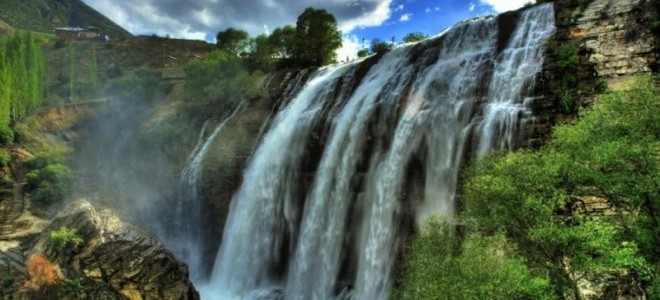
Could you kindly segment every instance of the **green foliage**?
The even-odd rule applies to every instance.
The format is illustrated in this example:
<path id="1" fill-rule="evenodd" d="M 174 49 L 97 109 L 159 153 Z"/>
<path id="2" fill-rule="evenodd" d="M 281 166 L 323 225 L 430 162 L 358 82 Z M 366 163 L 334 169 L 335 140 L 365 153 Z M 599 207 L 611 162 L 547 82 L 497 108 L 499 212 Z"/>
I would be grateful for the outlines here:
<path id="1" fill-rule="evenodd" d="M 642 210 L 643 214 L 633 220 L 639 224 L 640 235 L 655 236 L 654 240 L 639 244 L 650 255 L 660 256 L 660 251 L 647 242 L 659 243 L 660 228 L 658 224 L 660 207 L 660 156 L 660 89 L 650 77 L 639 78 L 632 90 L 615 92 L 604 94 L 594 106 L 591 112 L 585 114 L 577 125 L 571 127 L 565 126 L 557 128 L 552 146 L 560 151 L 570 153 L 575 159 L 566 169 L 566 173 L 575 184 L 594 186 L 601 193 L 616 204 L 634 211 Z"/>
<path id="2" fill-rule="evenodd" d="M 70 153 L 70 150 L 64 147 L 54 147 L 46 151 L 40 152 L 31 159 L 28 164 L 29 168 L 33 170 L 43 168 L 51 164 L 65 164 Z M 24 130 L 29 130 L 28 128 Z"/>
<path id="3" fill-rule="evenodd" d="M 650 5 L 651 9 L 655 11 L 655 16 L 651 23 L 650 29 L 651 31 L 654 35 L 656 39 L 656 43 L 660 41 L 660 0 L 652 0 L 648 2 L 648 5 Z"/>
<path id="4" fill-rule="evenodd" d="M 296 25 L 296 34 L 295 57 L 300 67 L 309 67 L 322 66 L 334 62 L 336 58 L 336 50 L 340 48 L 342 44 L 341 33 L 338 28 L 335 17 L 324 9 L 316 9 L 309 7 L 298 17 Z"/>
<path id="5" fill-rule="evenodd" d="M 28 165 L 31 170 L 26 174 L 27 182 L 27 189 L 31 191 L 32 199 L 41 203 L 54 203 L 62 200 L 69 190 L 72 178 L 72 174 L 70 168 L 65 165 L 66 159 L 68 154 L 68 150 L 63 148 L 56 148 L 49 151 L 40 153 L 31 160 Z"/>
<path id="6" fill-rule="evenodd" d="M 391 44 L 381 40 L 377 38 L 376 38 L 372 40 L 371 45 L 371 53 L 383 53 L 388 51 L 392 48 Z"/>
<path id="7" fill-rule="evenodd" d="M 288 25 L 276 28 L 271 35 L 260 35 L 254 38 L 250 38 L 246 31 L 234 28 L 229 28 L 217 34 L 217 44 L 219 49 L 230 55 L 243 59 L 246 66 L 250 71 L 270 71 L 276 68 L 280 69 L 294 67 L 300 67 L 304 68 L 320 66 L 335 62 L 336 56 L 336 50 L 342 46 L 341 33 L 338 29 L 335 17 L 324 9 L 316 9 L 309 7 L 299 16 L 295 27 Z"/>
<path id="8" fill-rule="evenodd" d="M 275 60 L 273 57 L 274 50 L 271 44 L 268 36 L 263 34 L 251 39 L 250 46 L 250 51 L 247 55 L 246 61 L 248 66 L 250 70 L 258 70 L 266 72 L 274 70 L 275 64 Z"/>
<path id="9" fill-rule="evenodd" d="M 559 74 L 559 86 L 555 93 L 555 97 L 558 101 L 562 112 L 569 113 L 573 113 L 577 109 L 575 100 L 577 92 L 578 75 L 578 68 L 580 63 L 578 54 L 580 43 L 578 40 L 571 40 L 560 43 L 553 40 L 548 42 L 547 47 L 547 52 L 551 62 L 550 67 L 555 74 Z"/>
<path id="10" fill-rule="evenodd" d="M 0 124 L 0 145 L 9 145 L 13 143 L 14 139 L 14 133 L 12 129 L 7 125 L 9 124 Z"/>
<path id="11" fill-rule="evenodd" d="M 58 230 L 51 231 L 50 238 L 50 243 L 56 251 L 61 251 L 70 246 L 74 247 L 74 248 L 84 242 L 84 241 L 77 233 L 76 229 L 71 229 L 65 226 L 61 226 Z"/>
<path id="12" fill-rule="evenodd" d="M 368 49 L 364 48 L 362 49 L 361 49 L 357 52 L 357 56 L 360 57 L 365 57 L 369 55 L 370 53 Z"/>
<path id="13" fill-rule="evenodd" d="M 287 25 L 283 27 L 278 27 L 274 29 L 272 33 L 269 37 L 269 42 L 276 57 L 280 59 L 289 59 L 293 57 L 295 49 L 296 28 L 290 25 Z"/>
<path id="14" fill-rule="evenodd" d="M 68 166 L 61 164 L 50 164 L 43 168 L 30 171 L 26 176 L 27 177 L 28 185 L 32 192 L 32 197 L 35 201 L 43 203 L 53 203 L 63 200 L 70 187 L 72 176 L 71 170 Z"/>
<path id="15" fill-rule="evenodd" d="M 403 39 L 403 42 L 408 43 L 414 42 L 421 41 L 428 38 L 428 35 L 425 34 L 420 32 L 410 32 L 412 33 L 408 33 Z"/>
<path id="16" fill-rule="evenodd" d="M 75 69 L 74 65 L 76 61 L 75 56 L 75 50 L 72 43 L 70 41 L 67 45 L 67 72 L 68 76 L 69 94 L 69 100 L 71 101 L 76 98 L 74 87 L 75 78 L 76 76 Z"/>
<path id="17" fill-rule="evenodd" d="M 0 149 L 0 168 L 7 166 L 9 164 L 11 157 L 9 153 L 5 150 L 4 149 Z"/>
<path id="18" fill-rule="evenodd" d="M 401 284 L 394 293 L 394 299 L 554 299 L 547 279 L 536 275 L 527 267 L 523 258 L 514 254 L 514 248 L 501 233 L 488 238 L 475 234 L 461 240 L 454 231 L 453 226 L 432 217 L 424 226 L 422 231 L 413 242 L 405 263 Z"/>
<path id="19" fill-rule="evenodd" d="M 45 73 L 45 59 L 41 47 L 35 38 L 31 33 L 21 34 L 17 31 L 15 35 L 7 38 L 0 38 L 0 126 L 7 126 L 14 123 L 19 119 L 31 112 L 41 107 L 43 102 L 43 85 Z"/>
<path id="20" fill-rule="evenodd" d="M 132 73 L 110 83 L 105 89 L 105 93 L 111 95 L 120 99 L 143 102 L 148 102 L 155 101 L 163 92 L 163 87 L 160 73 L 156 70 L 144 69 L 138 69 Z"/>
<path id="21" fill-rule="evenodd" d="M 14 294 L 15 284 L 18 280 L 17 279 L 14 275 L 10 274 L 0 274 L 0 296 L 6 297 L 10 297 Z"/>
<path id="22" fill-rule="evenodd" d="M 187 99 L 196 100 L 189 103 L 189 107 L 194 109 L 198 112 L 211 113 L 215 111 L 224 111 L 230 107 L 234 107 L 242 102 L 250 100 L 257 96 L 258 92 L 254 79 L 248 73 L 241 61 L 237 58 L 222 51 L 218 50 L 210 54 L 204 59 L 190 64 L 186 69 L 186 81 L 184 94 Z"/>
<path id="23" fill-rule="evenodd" d="M 559 295 L 577 292 L 575 279 L 586 274 L 625 269 L 642 282 L 656 282 L 660 253 L 658 249 L 660 230 L 657 213 L 660 209 L 660 168 L 660 90 L 652 78 L 640 78 L 632 90 L 608 93 L 601 96 L 591 110 L 583 115 L 577 125 L 556 127 L 553 141 L 539 152 L 520 151 L 503 155 L 495 155 L 478 160 L 466 171 L 463 201 L 463 216 L 470 232 L 490 236 L 496 235 L 501 232 L 518 247 L 518 251 L 533 268 L 546 269 Z M 595 219 L 570 211 L 580 196 L 602 195 L 617 206 L 631 213 L 618 218 L 603 217 Z"/>
<path id="24" fill-rule="evenodd" d="M 220 49 L 226 52 L 237 56 L 247 49 L 250 42 L 249 36 L 246 31 L 230 27 L 224 31 L 220 31 L 217 35 L 217 44 Z"/>

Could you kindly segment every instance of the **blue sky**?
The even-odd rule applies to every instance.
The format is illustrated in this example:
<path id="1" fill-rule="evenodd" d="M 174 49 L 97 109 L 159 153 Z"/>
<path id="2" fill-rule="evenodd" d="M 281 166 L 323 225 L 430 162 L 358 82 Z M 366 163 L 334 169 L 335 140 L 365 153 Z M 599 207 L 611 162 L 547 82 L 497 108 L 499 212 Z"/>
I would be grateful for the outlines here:
<path id="1" fill-rule="evenodd" d="M 344 48 L 339 51 L 338 56 L 341 60 L 348 56 L 353 58 L 362 45 L 362 39 L 368 42 L 375 38 L 389 41 L 393 36 L 398 43 L 408 33 L 418 31 L 432 36 L 460 21 L 477 16 L 496 13 L 518 8 L 530 0 L 324 0 L 121 0 L 82 0 L 134 34 L 170 36 L 176 38 L 199 39 L 214 43 L 216 32 L 232 27 L 246 30 L 253 36 L 264 33 L 268 33 L 277 27 L 289 24 L 294 25 L 298 15 L 307 7 L 323 8 L 334 14 L 344 35 Z"/>
<path id="2" fill-rule="evenodd" d="M 346 42 L 351 43 L 357 42 L 360 47 L 366 47 L 372 39 L 377 38 L 390 42 L 393 37 L 395 42 L 399 43 L 405 35 L 411 32 L 421 32 L 427 35 L 432 36 L 437 34 L 460 21 L 479 16 L 497 13 L 494 7 L 484 2 L 476 1 L 448 0 L 394 0 L 390 5 L 391 16 L 379 26 L 367 27 L 358 27 L 347 33 L 344 37 Z"/>

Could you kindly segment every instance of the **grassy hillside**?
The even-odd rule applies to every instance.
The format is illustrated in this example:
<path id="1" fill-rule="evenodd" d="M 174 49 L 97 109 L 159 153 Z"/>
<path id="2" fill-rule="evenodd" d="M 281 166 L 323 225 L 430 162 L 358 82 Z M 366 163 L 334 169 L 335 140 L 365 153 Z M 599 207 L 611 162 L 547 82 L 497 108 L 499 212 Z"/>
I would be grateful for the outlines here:
<path id="1" fill-rule="evenodd" d="M 55 27 L 70 26 L 93 26 L 101 28 L 102 32 L 114 39 L 122 39 L 132 35 L 106 17 L 79 0 L 33 0 L 29 1 L 17 0 L 0 0 L 0 35 L 3 28 L 3 22 L 16 29 L 26 30 L 47 33 L 51 33 Z"/>

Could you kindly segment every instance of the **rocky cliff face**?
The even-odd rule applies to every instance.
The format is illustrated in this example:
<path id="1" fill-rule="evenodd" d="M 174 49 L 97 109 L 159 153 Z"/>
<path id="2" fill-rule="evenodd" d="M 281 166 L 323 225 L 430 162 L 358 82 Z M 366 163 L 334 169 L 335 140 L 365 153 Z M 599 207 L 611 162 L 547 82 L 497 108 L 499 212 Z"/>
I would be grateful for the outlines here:
<path id="1" fill-rule="evenodd" d="M 580 40 L 585 51 L 588 63 L 593 65 L 597 77 L 616 83 L 622 77 L 626 77 L 642 73 L 649 73 L 654 69 L 658 62 L 656 43 L 649 29 L 652 17 L 653 10 L 647 9 L 646 1 L 640 0 L 595 0 L 584 11 L 581 17 L 577 18 L 575 25 L 570 28 L 569 33 L 570 37 Z"/>
<path id="2" fill-rule="evenodd" d="M 555 58 L 550 55 L 546 56 L 543 75 L 538 78 L 536 85 L 537 94 L 542 97 L 532 103 L 536 121 L 527 124 L 523 130 L 527 141 L 526 146 L 539 147 L 549 138 L 552 132 L 552 126 L 557 123 L 570 122 L 575 119 L 578 110 L 589 105 L 600 87 L 606 86 L 613 90 L 626 87 L 628 83 L 635 75 L 657 71 L 658 65 L 658 45 L 650 29 L 650 23 L 657 17 L 649 2 L 644 0 L 593 0 L 583 11 L 579 8 L 568 8 L 566 2 L 559 0 L 555 4 L 557 31 L 553 41 L 555 45 L 563 45 L 573 41 L 577 43 L 578 64 L 574 71 L 577 84 L 574 97 L 576 111 L 568 112 L 563 110 L 556 94 L 560 89 L 560 80 L 564 74 L 554 68 Z"/>
<path id="3" fill-rule="evenodd" d="M 105 285 L 128 299 L 198 299 L 199 295 L 188 278 L 188 268 L 176 260 L 172 254 L 164 248 L 160 242 L 147 233 L 123 221 L 108 209 L 97 210 L 88 201 L 80 200 L 70 204 L 60 212 L 38 238 L 31 251 L 45 253 L 47 257 L 60 266 L 67 278 L 75 278 L 83 276 L 91 280 Z M 76 230 L 85 242 L 77 247 L 68 247 L 63 250 L 55 249 L 50 242 L 50 233 L 62 226 Z"/>

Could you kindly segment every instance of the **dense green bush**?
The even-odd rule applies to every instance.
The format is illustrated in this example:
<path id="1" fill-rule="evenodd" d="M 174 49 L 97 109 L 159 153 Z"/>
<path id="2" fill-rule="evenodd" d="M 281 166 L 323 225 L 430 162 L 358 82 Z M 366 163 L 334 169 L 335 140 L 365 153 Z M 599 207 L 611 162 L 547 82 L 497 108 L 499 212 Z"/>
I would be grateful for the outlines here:
<path id="1" fill-rule="evenodd" d="M 550 40 L 547 45 L 547 52 L 551 62 L 550 67 L 555 74 L 559 74 L 560 78 L 558 78 L 559 84 L 558 90 L 553 91 L 562 111 L 566 113 L 573 113 L 576 109 L 576 103 L 577 85 L 578 79 L 577 75 L 580 62 L 578 53 L 580 45 L 578 40 L 572 40 L 561 42 Z"/>
<path id="2" fill-rule="evenodd" d="M 111 82 L 105 89 L 105 93 L 122 100 L 141 102 L 149 102 L 157 100 L 159 96 L 163 95 L 164 93 L 161 75 L 158 71 L 147 69 L 139 69 L 129 75 Z"/>
<path id="3" fill-rule="evenodd" d="M 58 230 L 51 231 L 50 238 L 50 243 L 56 251 L 61 251 L 70 246 L 75 247 L 83 243 L 83 239 L 78 235 L 76 229 L 72 229 L 65 226 L 61 226 Z"/>
<path id="4" fill-rule="evenodd" d="M 451 235 L 451 229 L 435 230 L 426 229 L 414 240 L 405 264 L 401 287 L 395 295 L 404 298 L 551 298 L 578 297 L 577 281 L 586 276 L 597 276 L 625 271 L 632 280 L 642 284 L 651 299 L 659 298 L 660 252 L 660 214 L 660 91 L 656 80 L 644 76 L 628 91 L 610 92 L 600 96 L 592 108 L 581 116 L 578 124 L 557 126 L 552 141 L 539 151 L 523 150 L 506 154 L 496 154 L 477 160 L 463 172 L 464 180 L 462 206 L 459 216 L 463 241 Z M 584 196 L 604 197 L 619 209 L 619 214 L 595 216 L 576 212 Z M 507 262 L 498 266 L 508 266 L 486 275 L 476 265 L 492 270 L 492 260 L 497 257 Z M 487 290 L 494 279 L 514 294 L 501 294 L 496 290 Z M 525 278 L 522 274 L 529 274 L 521 283 L 539 282 L 534 286 L 508 284 L 507 278 Z M 467 281 L 473 283 L 472 290 L 456 294 Z M 533 274 L 544 274 L 550 281 L 548 285 L 541 285 L 543 278 Z M 437 224 L 431 223 L 430 228 L 438 228 Z M 549 285 L 555 291 L 548 293 Z M 474 266 L 466 262 L 471 258 Z"/>
<path id="5" fill-rule="evenodd" d="M 46 64 L 43 52 L 39 43 L 32 33 L 21 34 L 17 31 L 14 36 L 4 38 L 0 38 L 0 127 L 2 127 L 16 121 L 39 108 L 43 105 L 43 100 Z"/>
<path id="6" fill-rule="evenodd" d="M 28 182 L 33 191 L 32 197 L 36 202 L 47 203 L 58 202 L 64 199 L 70 187 L 72 177 L 70 169 L 66 166 L 61 164 L 52 164 L 54 165 L 49 165 L 42 169 L 32 171 L 27 174 Z"/>
<path id="7" fill-rule="evenodd" d="M 14 139 L 14 133 L 12 129 L 7 125 L 1 125 L 0 123 L 0 145 L 9 145 L 13 143 Z"/>
<path id="8" fill-rule="evenodd" d="M 190 100 L 188 106 L 198 114 L 211 114 L 215 112 L 222 112 L 235 106 L 242 102 L 250 100 L 258 95 L 258 91 L 255 81 L 249 74 L 241 61 L 237 58 L 222 51 L 218 50 L 213 52 L 202 60 L 192 63 L 186 68 L 185 97 Z"/>
<path id="9" fill-rule="evenodd" d="M 43 168 L 32 170 L 26 175 L 28 184 L 28 188 L 32 191 L 32 199 L 38 202 L 45 203 L 51 203 L 63 200 L 70 187 L 72 176 L 71 170 L 68 166 L 57 163 L 55 164 L 49 164 Z"/>
<path id="10" fill-rule="evenodd" d="M 9 153 L 3 149 L 0 149 L 0 168 L 7 166 L 9 163 L 11 158 Z"/>
<path id="11" fill-rule="evenodd" d="M 470 235 L 463 240 L 458 237 L 452 226 L 438 219 L 431 219 L 426 224 L 419 236 L 415 239 L 410 249 L 410 254 L 407 258 L 400 288 L 395 291 L 393 299 L 555 299 L 547 279 L 541 276 L 534 275 L 526 265 L 524 259 L 514 253 L 515 249 L 502 234 L 486 237 L 476 234 Z"/>
<path id="12" fill-rule="evenodd" d="M 502 231 L 517 244 L 522 254 L 535 266 L 547 268 L 559 293 L 576 291 L 574 279 L 579 274 L 615 269 L 628 269 L 642 281 L 654 280 L 653 269 L 658 267 L 660 229 L 657 224 L 660 201 L 659 189 L 660 175 L 659 163 L 660 143 L 660 90 L 650 77 L 640 79 L 630 91 L 614 92 L 602 95 L 590 111 L 581 116 L 580 121 L 574 126 L 558 126 L 551 144 L 539 152 L 521 151 L 501 156 L 493 156 L 479 161 L 467 171 L 464 200 L 464 215 L 474 231 L 489 234 Z M 635 213 L 616 218 L 593 219 L 571 213 L 571 208 L 582 196 L 601 195 L 622 209 Z M 562 257 L 570 257 L 570 262 L 563 261 Z"/>

